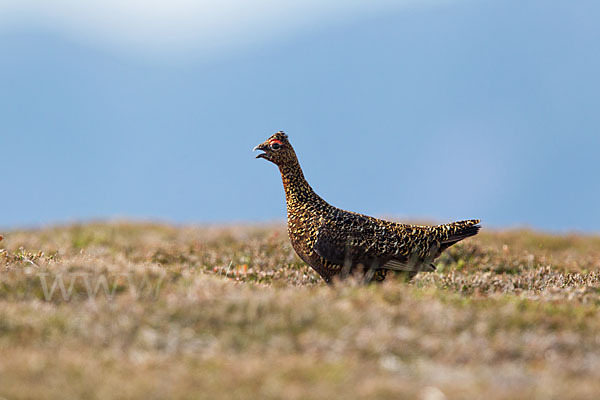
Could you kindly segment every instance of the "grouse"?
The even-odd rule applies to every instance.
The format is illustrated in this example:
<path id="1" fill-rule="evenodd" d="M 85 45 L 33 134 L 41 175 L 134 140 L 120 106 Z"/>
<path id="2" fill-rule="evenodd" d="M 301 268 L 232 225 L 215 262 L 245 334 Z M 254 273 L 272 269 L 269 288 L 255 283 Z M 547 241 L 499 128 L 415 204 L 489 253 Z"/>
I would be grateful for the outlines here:
<path id="1" fill-rule="evenodd" d="M 279 131 L 253 149 L 263 151 L 255 158 L 263 158 L 277 165 L 280 171 L 286 196 L 288 233 L 292 246 L 300 258 L 309 265 L 329 284 L 336 277 L 343 278 L 350 274 L 360 273 L 366 281 L 383 281 L 388 270 L 407 272 L 409 279 L 421 271 L 431 271 L 436 269 L 432 261 L 451 245 L 478 233 L 480 220 L 469 220 L 434 226 L 411 225 L 388 221 L 336 208 L 318 196 L 306 181 L 294 150 L 284 132 Z"/>

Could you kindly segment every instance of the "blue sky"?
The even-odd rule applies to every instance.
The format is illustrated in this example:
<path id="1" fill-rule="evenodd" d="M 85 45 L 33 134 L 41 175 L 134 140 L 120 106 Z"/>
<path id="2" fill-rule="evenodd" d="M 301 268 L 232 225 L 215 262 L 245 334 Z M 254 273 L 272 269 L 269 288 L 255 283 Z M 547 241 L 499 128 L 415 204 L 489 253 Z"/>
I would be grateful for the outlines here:
<path id="1" fill-rule="evenodd" d="M 57 0 L 49 7 L 39 0 L 6 0 L 0 4 L 0 106 L 1 186 L 0 227 L 42 225 L 102 218 L 136 218 L 188 223 L 284 220 L 284 194 L 274 165 L 255 158 L 250 149 L 277 130 L 286 130 L 312 187 L 333 205 L 371 215 L 442 222 L 466 218 L 481 218 L 487 227 L 529 226 L 547 230 L 600 232 L 599 200 L 600 98 L 600 3 L 593 1 L 371 1 L 290 2 L 276 6 L 265 0 L 192 1 L 176 0 L 149 7 L 142 1 Z"/>

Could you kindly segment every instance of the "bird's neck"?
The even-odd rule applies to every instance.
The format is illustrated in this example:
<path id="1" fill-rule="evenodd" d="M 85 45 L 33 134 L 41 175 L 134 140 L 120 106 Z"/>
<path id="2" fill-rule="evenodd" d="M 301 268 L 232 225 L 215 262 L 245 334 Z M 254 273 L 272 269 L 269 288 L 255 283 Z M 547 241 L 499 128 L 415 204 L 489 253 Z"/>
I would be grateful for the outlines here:
<path id="1" fill-rule="evenodd" d="M 289 162 L 279 167 L 286 196 L 286 201 L 288 205 L 288 209 L 297 205 L 305 203 L 326 203 L 314 191 L 306 181 L 299 163 L 297 159 Z"/>

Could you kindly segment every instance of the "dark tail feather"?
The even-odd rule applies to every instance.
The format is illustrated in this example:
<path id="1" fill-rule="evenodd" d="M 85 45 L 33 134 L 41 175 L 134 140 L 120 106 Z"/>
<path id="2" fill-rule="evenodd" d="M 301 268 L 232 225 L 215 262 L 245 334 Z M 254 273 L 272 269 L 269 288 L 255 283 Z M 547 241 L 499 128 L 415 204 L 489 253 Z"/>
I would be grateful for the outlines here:
<path id="1" fill-rule="evenodd" d="M 479 224 L 481 220 L 470 220 L 466 221 L 460 221 L 445 225 L 441 225 L 447 229 L 442 231 L 448 234 L 440 243 L 440 248 L 438 252 L 438 256 L 442 252 L 449 247 L 466 238 L 473 236 L 477 234 L 481 228 Z"/>
<path id="2" fill-rule="evenodd" d="M 468 226 L 461 229 L 457 232 L 448 236 L 449 237 L 441 242 L 443 244 L 453 244 L 468 237 L 476 235 L 480 231 L 481 226 L 477 225 L 471 225 L 473 226 Z"/>

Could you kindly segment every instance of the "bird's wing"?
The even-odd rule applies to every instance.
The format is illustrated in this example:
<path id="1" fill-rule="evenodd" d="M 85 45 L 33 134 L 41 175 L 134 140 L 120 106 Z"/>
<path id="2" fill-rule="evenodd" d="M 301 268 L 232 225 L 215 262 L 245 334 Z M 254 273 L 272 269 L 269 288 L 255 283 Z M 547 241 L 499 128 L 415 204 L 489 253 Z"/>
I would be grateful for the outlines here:
<path id="1" fill-rule="evenodd" d="M 361 264 L 366 268 L 381 268 L 402 271 L 412 271 L 423 269 L 422 260 L 413 250 L 408 232 L 405 236 L 388 226 L 379 223 L 375 220 L 358 214 L 348 214 L 341 217 L 326 219 L 318 229 L 317 238 L 313 248 L 318 255 L 331 263 L 336 265 L 353 266 Z M 431 269 L 428 262 L 425 269 Z"/>

